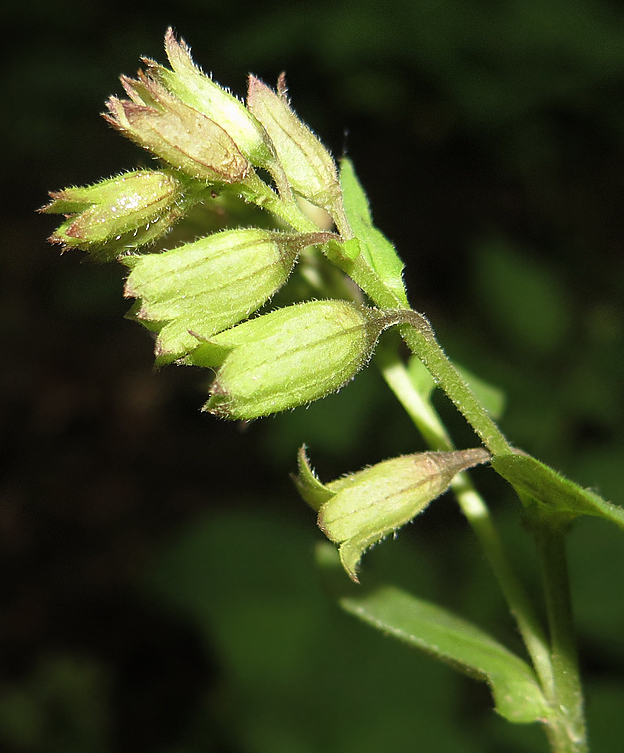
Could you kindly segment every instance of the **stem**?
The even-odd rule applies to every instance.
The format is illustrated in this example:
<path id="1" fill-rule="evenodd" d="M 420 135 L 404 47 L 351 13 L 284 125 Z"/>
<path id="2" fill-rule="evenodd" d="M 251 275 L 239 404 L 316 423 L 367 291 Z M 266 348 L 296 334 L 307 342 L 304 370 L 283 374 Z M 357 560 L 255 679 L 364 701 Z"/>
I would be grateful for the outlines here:
<path id="1" fill-rule="evenodd" d="M 551 640 L 551 658 L 554 675 L 554 683 L 550 700 L 553 713 L 548 725 L 548 732 L 553 749 L 558 753 L 587 753 L 587 745 L 582 692 L 575 639 L 563 526 L 554 525 L 544 519 L 534 530 L 538 552 L 540 558 Z"/>
<path id="2" fill-rule="evenodd" d="M 377 350 L 375 360 L 385 380 L 416 426 L 430 448 L 437 451 L 447 451 L 453 449 L 452 441 L 440 419 L 433 407 L 415 388 L 407 369 L 394 348 L 380 346 Z"/>
<path id="3" fill-rule="evenodd" d="M 512 614 L 515 619 L 542 686 L 547 695 L 552 694 L 553 678 L 549 645 L 541 625 L 534 611 L 522 584 L 511 567 L 485 502 L 475 489 L 466 473 L 460 473 L 454 479 L 451 485 L 464 515 L 474 530 L 503 593 Z M 445 451 L 454 449 L 452 442 L 442 422 L 430 403 L 418 393 L 405 366 L 395 351 L 379 349 L 376 359 L 385 380 L 412 419 L 431 449 Z"/>
<path id="4" fill-rule="evenodd" d="M 428 321 L 421 315 L 413 311 L 396 312 L 404 323 L 400 328 L 403 338 L 414 354 L 418 356 L 435 380 L 470 424 L 493 455 L 509 454 L 513 449 L 503 434 L 448 358 L 439 344 Z"/>
<path id="5" fill-rule="evenodd" d="M 462 510 L 478 538 L 517 624 L 550 707 L 549 717 L 545 720 L 547 733 L 554 753 L 587 753 L 587 748 L 580 681 L 572 625 L 572 614 L 562 531 L 547 527 L 537 527 L 538 546 L 542 559 L 552 645 L 548 641 L 521 582 L 512 569 L 485 502 L 475 490 L 466 474 L 461 473 L 453 480 L 452 486 Z M 415 311 L 402 309 L 402 304 L 360 257 L 353 261 L 338 257 L 330 259 L 347 273 L 399 327 L 403 339 L 470 424 L 493 455 L 511 454 L 513 448 L 442 350 L 428 321 Z M 430 447 L 437 450 L 453 450 L 452 441 L 431 404 L 418 393 L 396 351 L 378 349 L 377 357 L 384 379 L 401 402 Z"/>
<path id="6" fill-rule="evenodd" d="M 511 568 L 485 502 L 475 490 L 466 474 L 461 473 L 453 480 L 452 485 L 462 511 L 476 533 L 520 631 L 550 708 L 546 729 L 554 753 L 587 753 L 587 747 L 581 688 L 573 629 L 567 569 L 562 531 L 547 524 L 535 528 L 541 557 L 551 639 L 550 646 L 521 582 Z M 493 455 L 504 455 L 513 452 L 513 448 L 441 348 L 427 319 L 413 310 L 403 308 L 404 304 L 382 281 L 360 256 L 353 260 L 330 256 L 330 260 L 343 269 L 400 328 L 401 335 L 410 349 L 421 361 L 434 379 L 470 424 Z M 391 356 L 379 350 L 378 358 L 383 376 L 422 434 L 429 446 L 437 450 L 453 450 L 452 442 L 433 407 L 416 390 L 404 366 L 394 350 Z"/>
<path id="7" fill-rule="evenodd" d="M 233 185 L 232 189 L 235 193 L 246 201 L 253 203 L 270 212 L 296 230 L 306 233 L 313 232 L 318 232 L 320 228 L 303 214 L 295 201 L 285 201 L 253 171 L 241 182 Z"/>
<path id="8" fill-rule="evenodd" d="M 360 253 L 354 261 L 330 252 L 327 257 L 352 278 L 367 294 L 376 305 L 387 310 L 388 317 L 394 319 L 393 323 L 400 324 L 401 335 L 414 354 L 418 356 L 435 380 L 470 424 L 493 455 L 509 454 L 513 451 L 512 447 L 445 354 L 438 342 L 429 322 L 423 315 L 404 307 L 407 300 L 406 296 L 400 297 L 383 282 L 372 267 L 366 262 Z"/>
<path id="9" fill-rule="evenodd" d="M 363 259 L 361 254 L 354 260 L 345 259 L 334 255 L 329 255 L 330 260 L 346 272 L 369 296 L 377 306 L 387 310 L 388 317 L 394 319 L 393 323 L 400 324 L 401 335 L 414 354 L 418 356 L 435 380 L 470 424 L 493 455 L 509 454 L 514 450 L 505 437 L 441 348 L 427 319 L 422 315 L 410 309 L 404 309 L 402 300 L 381 281 L 377 275 Z"/>

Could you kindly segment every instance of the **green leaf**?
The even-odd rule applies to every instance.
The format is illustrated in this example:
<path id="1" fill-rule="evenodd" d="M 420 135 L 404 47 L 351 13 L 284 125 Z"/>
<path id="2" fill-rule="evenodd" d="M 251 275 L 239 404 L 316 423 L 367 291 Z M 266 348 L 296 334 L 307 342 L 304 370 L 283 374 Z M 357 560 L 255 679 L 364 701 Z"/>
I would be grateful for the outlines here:
<path id="1" fill-rule="evenodd" d="M 403 263 L 390 241 L 373 224 L 367 197 L 357 178 L 352 162 L 347 158 L 343 158 L 341 162 L 340 177 L 345 213 L 351 227 L 359 243 L 362 256 L 382 281 L 395 295 L 402 305 L 409 306 L 406 295 L 402 277 Z"/>
<path id="2" fill-rule="evenodd" d="M 327 577 L 329 586 L 343 609 L 385 633 L 425 651 L 469 675 L 487 681 L 492 691 L 497 712 L 513 723 L 530 723 L 546 719 L 547 705 L 533 671 L 528 664 L 473 624 L 434 604 L 417 598 L 395 587 L 381 584 L 366 588 L 355 586 L 340 575 L 340 565 L 336 552 L 327 544 L 317 546 L 317 561 Z"/>
<path id="3" fill-rule="evenodd" d="M 477 292 L 479 303 L 488 309 L 491 320 L 507 338 L 512 338 L 516 347 L 544 354 L 553 352 L 564 346 L 572 322 L 573 305 L 557 270 L 551 267 L 544 258 L 540 258 L 524 249 L 515 247 L 505 240 L 493 241 L 482 244 L 475 254 Z"/>
<path id="4" fill-rule="evenodd" d="M 588 515 L 607 519 L 624 529 L 624 509 L 606 501 L 596 493 L 582 487 L 564 477 L 545 464 L 524 453 L 517 453 L 495 457 L 492 461 L 493 468 L 513 486 L 527 508 L 537 507 L 537 511 L 552 516 L 556 516 L 572 520 L 581 515 Z"/>

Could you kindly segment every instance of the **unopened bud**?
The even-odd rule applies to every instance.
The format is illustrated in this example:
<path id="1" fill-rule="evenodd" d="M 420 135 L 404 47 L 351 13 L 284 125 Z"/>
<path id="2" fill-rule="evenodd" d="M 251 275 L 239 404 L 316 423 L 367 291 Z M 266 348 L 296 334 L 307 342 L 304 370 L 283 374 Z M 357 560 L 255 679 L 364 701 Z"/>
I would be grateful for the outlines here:
<path id="1" fill-rule="evenodd" d="M 323 233 L 293 235 L 259 229 L 237 229 L 224 231 L 162 253 L 127 257 L 124 261 L 131 269 L 125 288 L 125 296 L 140 299 L 130 312 L 132 316 L 159 333 L 156 344 L 156 355 L 159 363 L 170 362 L 186 355 L 198 346 L 199 338 L 206 339 L 246 318 L 268 300 L 286 281 L 301 250 L 308 245 L 324 242 L 331 234 Z"/>
<path id="2" fill-rule="evenodd" d="M 299 473 L 296 482 L 302 496 L 313 507 L 319 510 L 318 524 L 329 539 L 339 545 L 339 553 L 343 566 L 351 578 L 357 582 L 357 569 L 363 552 L 410 521 L 431 502 L 447 490 L 456 474 L 475 465 L 489 461 L 491 455 L 483 448 L 466 450 L 447 452 L 423 452 L 391 459 L 323 485 L 314 475 L 302 450 L 299 459 Z"/>
<path id="3" fill-rule="evenodd" d="M 189 356 L 188 363 L 201 366 L 220 367 L 210 389 L 211 397 L 203 408 L 225 418 L 247 420 L 296 407 L 320 398 L 340 388 L 351 379 L 370 358 L 378 337 L 387 322 L 379 312 L 339 300 L 321 300 L 285 307 L 246 322 L 211 338 Z"/>
<path id="4" fill-rule="evenodd" d="M 230 135 L 217 123 L 181 101 L 154 79 L 140 72 L 137 81 L 123 76 L 121 80 L 130 100 L 122 100 L 112 96 L 107 103 L 109 114 L 104 115 L 106 120 L 125 135 L 167 162 L 195 178 L 211 182 L 236 183 L 242 181 L 251 170 L 251 165 Z"/>
<path id="5" fill-rule="evenodd" d="M 274 145 L 278 158 L 292 188 L 299 194 L 314 204 L 327 210 L 334 217 L 336 213 L 336 204 L 342 201 L 335 163 L 328 151 L 311 131 L 297 116 L 290 107 L 286 96 L 284 79 L 280 79 L 280 95 L 254 76 L 249 76 L 248 107 L 268 133 Z"/>
<path id="6" fill-rule="evenodd" d="M 63 244 L 66 248 L 77 247 L 90 251 L 95 258 L 102 260 L 114 258 L 130 250 L 153 242 L 166 233 L 183 215 L 192 204 L 199 200 L 199 191 L 191 180 L 172 170 L 154 171 L 145 170 L 132 172 L 85 187 L 73 187 L 50 193 L 51 203 L 39 210 L 46 213 L 66 215 L 67 219 L 50 237 L 50 242 Z"/>
<path id="7" fill-rule="evenodd" d="M 190 49 L 183 40 L 178 41 L 170 27 L 165 35 L 165 48 L 172 71 L 150 60 L 144 60 L 148 66 L 148 76 L 155 78 L 182 102 L 211 119 L 226 131 L 240 150 L 254 165 L 265 166 L 272 156 L 267 134 L 257 120 L 241 101 L 220 86 L 196 66 L 191 56 Z"/>

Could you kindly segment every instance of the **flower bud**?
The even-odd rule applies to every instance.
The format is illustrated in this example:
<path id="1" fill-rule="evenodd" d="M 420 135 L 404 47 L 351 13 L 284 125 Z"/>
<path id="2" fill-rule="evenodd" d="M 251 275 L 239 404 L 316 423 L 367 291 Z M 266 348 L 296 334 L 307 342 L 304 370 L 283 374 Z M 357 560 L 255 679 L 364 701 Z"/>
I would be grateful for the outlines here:
<path id="1" fill-rule="evenodd" d="M 296 407 L 322 397 L 337 390 L 350 380 L 369 359 L 379 335 L 387 323 L 379 312 L 339 300 L 320 300 L 282 308 L 244 323 L 211 338 L 189 356 L 187 363 L 201 366 L 220 367 L 210 390 L 211 396 L 204 409 L 226 418 L 247 420 Z"/>
<path id="2" fill-rule="evenodd" d="M 236 183 L 242 181 L 251 170 L 251 165 L 230 135 L 217 123 L 181 101 L 154 79 L 140 72 L 138 80 L 132 80 L 122 75 L 121 80 L 130 100 L 121 100 L 116 97 L 109 98 L 107 105 L 110 114 L 103 114 L 106 120 L 125 135 L 167 162 L 195 178 L 211 182 Z"/>
<path id="3" fill-rule="evenodd" d="M 140 299 L 132 310 L 130 315 L 159 332 L 156 344 L 156 355 L 159 363 L 166 363 L 186 355 L 198 346 L 198 338 L 206 339 L 249 316 L 271 297 L 286 281 L 301 250 L 306 246 L 323 242 L 331 234 L 323 233 L 293 235 L 258 229 L 238 229 L 224 231 L 162 253 L 128 257 L 124 261 L 131 269 L 125 288 L 125 296 Z"/>
<path id="4" fill-rule="evenodd" d="M 447 452 L 423 452 L 391 459 L 323 485 L 315 477 L 302 450 L 299 457 L 299 473 L 296 482 L 302 496 L 313 507 L 319 510 L 318 525 L 332 542 L 339 544 L 339 553 L 343 566 L 351 578 L 357 582 L 357 568 L 363 552 L 410 521 L 431 502 L 447 490 L 456 474 L 475 465 L 489 461 L 491 455 L 483 448 L 466 450 Z"/>
<path id="5" fill-rule="evenodd" d="M 66 248 L 77 247 L 90 251 L 94 257 L 103 260 L 116 257 L 127 251 L 153 242 L 166 233 L 200 197 L 197 187 L 192 185 L 192 181 L 171 170 L 155 171 L 144 170 L 132 172 L 85 187 L 73 187 L 49 194 L 53 201 L 39 211 L 55 214 L 65 214 L 68 218 L 50 237 L 50 242 L 63 244 Z"/>
<path id="6" fill-rule="evenodd" d="M 311 131 L 296 115 L 290 107 L 287 99 L 284 78 L 280 77 L 279 85 L 280 95 L 254 76 L 249 76 L 248 108 L 264 127 L 273 143 L 280 163 L 293 189 L 312 203 L 325 209 L 334 217 L 336 210 L 336 206 L 341 200 L 341 196 L 335 163 L 328 151 Z"/>
<path id="7" fill-rule="evenodd" d="M 148 76 L 154 78 L 183 103 L 193 108 L 221 126 L 232 138 L 240 150 L 254 165 L 265 166 L 272 157 L 270 142 L 264 129 L 241 101 L 217 84 L 194 64 L 189 48 L 183 40 L 177 41 L 171 27 L 165 35 L 165 48 L 172 71 L 151 60 L 145 60 L 148 67 Z"/>

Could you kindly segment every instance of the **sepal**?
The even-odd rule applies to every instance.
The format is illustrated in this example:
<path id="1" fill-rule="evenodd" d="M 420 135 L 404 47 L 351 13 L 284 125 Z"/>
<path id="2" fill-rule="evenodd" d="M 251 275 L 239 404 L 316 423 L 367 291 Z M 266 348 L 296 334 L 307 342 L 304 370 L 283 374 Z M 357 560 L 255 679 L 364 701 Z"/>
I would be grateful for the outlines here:
<path id="1" fill-rule="evenodd" d="M 322 242 L 331 234 L 321 233 L 296 235 L 253 228 L 224 231 L 160 254 L 127 257 L 124 261 L 131 270 L 125 286 L 125 296 L 139 299 L 129 315 L 158 332 L 155 350 L 158 364 L 167 363 L 183 357 L 199 346 L 200 339 L 205 340 L 246 318 L 268 300 L 287 281 L 299 253 L 305 246 Z"/>
<path id="2" fill-rule="evenodd" d="M 62 244 L 66 248 L 78 247 L 90 251 L 95 259 L 106 261 L 115 258 L 129 251 L 154 242 L 168 231 L 200 197 L 203 187 L 174 170 L 151 171 L 142 170 L 127 173 L 89 186 L 67 188 L 50 194 L 51 202 L 39 211 L 46 213 L 66 215 L 66 219 L 50 237 L 50 242 Z"/>
<path id="3" fill-rule="evenodd" d="M 134 80 L 122 75 L 121 81 L 129 99 L 110 97 L 106 104 L 109 112 L 103 116 L 110 124 L 136 143 L 192 177 L 209 182 L 239 183 L 251 172 L 251 164 L 225 129 L 215 121 L 180 100 L 155 79 L 139 71 L 138 78 Z"/>
<path id="4" fill-rule="evenodd" d="M 216 83 L 195 64 L 192 58 L 190 49 L 184 40 L 177 40 L 173 31 L 170 27 L 165 34 L 165 49 L 172 70 L 166 68 L 149 59 L 144 60 L 148 68 L 148 77 L 155 79 L 182 102 L 215 122 L 229 134 L 241 152 L 254 164 L 265 167 L 274 157 L 271 143 L 264 129 L 242 102 Z"/>
<path id="5" fill-rule="evenodd" d="M 358 581 L 357 571 L 360 560 L 365 551 L 410 521 L 427 507 L 429 503 L 445 492 L 456 474 L 473 466 L 490 460 L 490 454 L 482 447 L 460 451 L 444 452 L 424 452 L 394 458 L 336 480 L 323 487 L 334 494 L 319 507 L 318 525 L 332 542 L 338 544 L 341 563 L 353 581 Z"/>
<path id="6" fill-rule="evenodd" d="M 369 361 L 380 332 L 389 324 L 382 312 L 338 300 L 320 300 L 285 307 L 246 322 L 211 338 L 190 354 L 184 362 L 198 366 L 219 367 L 204 409 L 224 418 L 248 420 L 293 408 L 320 398 L 343 387 Z"/>
<path id="7" fill-rule="evenodd" d="M 249 110 L 264 127 L 274 146 L 279 161 L 293 190 L 313 204 L 323 208 L 335 219 L 338 213 L 342 213 L 342 197 L 335 164 L 333 159 L 321 142 L 297 116 L 290 107 L 287 99 L 284 77 L 280 77 L 278 94 L 256 77 L 250 74 L 247 101 Z"/>
<path id="8" fill-rule="evenodd" d="M 321 506 L 335 495 L 328 487 L 321 483 L 309 463 L 306 453 L 306 449 L 303 445 L 298 452 L 298 475 L 292 475 L 293 481 L 304 501 L 313 509 L 318 512 Z"/>

